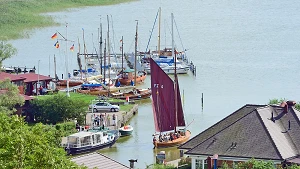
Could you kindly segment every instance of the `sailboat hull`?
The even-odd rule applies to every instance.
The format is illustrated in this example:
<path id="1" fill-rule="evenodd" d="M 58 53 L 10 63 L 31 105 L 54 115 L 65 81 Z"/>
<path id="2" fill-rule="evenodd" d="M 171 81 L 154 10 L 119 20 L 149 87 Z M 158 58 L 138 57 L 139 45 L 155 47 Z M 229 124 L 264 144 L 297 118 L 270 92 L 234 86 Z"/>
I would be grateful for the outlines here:
<path id="1" fill-rule="evenodd" d="M 191 135 L 191 133 L 188 129 L 185 133 L 185 135 L 180 137 L 181 138 L 174 139 L 176 140 L 170 141 L 170 140 L 166 142 L 166 141 L 161 142 L 157 141 L 153 142 L 153 144 L 155 148 L 159 148 L 172 147 L 177 146 L 188 141 Z"/>

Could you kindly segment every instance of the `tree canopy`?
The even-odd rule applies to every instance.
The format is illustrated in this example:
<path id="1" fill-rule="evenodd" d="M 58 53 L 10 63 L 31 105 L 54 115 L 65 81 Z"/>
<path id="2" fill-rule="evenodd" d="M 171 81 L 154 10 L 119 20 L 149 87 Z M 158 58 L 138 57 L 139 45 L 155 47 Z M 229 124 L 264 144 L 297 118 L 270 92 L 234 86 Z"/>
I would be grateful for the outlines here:
<path id="1" fill-rule="evenodd" d="M 31 111 L 35 117 L 36 122 L 41 122 L 44 124 L 55 124 L 61 122 L 67 121 L 76 118 L 79 123 L 81 124 L 84 122 L 85 118 L 86 105 L 81 103 L 79 100 L 68 97 L 62 94 L 58 94 L 56 95 L 52 95 L 41 98 L 36 99 L 31 102 Z"/>
<path id="2" fill-rule="evenodd" d="M 2 63 L 4 60 L 9 58 L 17 53 L 17 49 L 15 48 L 10 44 L 5 41 L 1 41 L 0 44 L 0 68 L 2 67 Z"/>
<path id="3" fill-rule="evenodd" d="M 68 169 L 70 168 L 75 169 L 84 167 L 79 167 L 74 163 L 69 160 L 63 148 L 57 146 L 55 142 L 55 136 L 53 131 L 46 126 L 40 124 L 30 127 L 25 123 L 23 118 L 14 115 L 10 117 L 6 114 L 0 111 L 0 166 L 3 168 L 12 168 L 19 169 L 23 168 L 30 169 L 41 168 L 39 169 L 60 168 Z"/>
<path id="4" fill-rule="evenodd" d="M 9 79 L 7 79 L 3 81 L 0 81 L 0 110 L 10 113 L 10 114 L 14 112 L 15 111 L 14 107 L 17 105 L 21 105 L 20 106 L 24 104 L 24 98 L 19 94 L 19 90 L 17 86 L 11 83 Z"/>

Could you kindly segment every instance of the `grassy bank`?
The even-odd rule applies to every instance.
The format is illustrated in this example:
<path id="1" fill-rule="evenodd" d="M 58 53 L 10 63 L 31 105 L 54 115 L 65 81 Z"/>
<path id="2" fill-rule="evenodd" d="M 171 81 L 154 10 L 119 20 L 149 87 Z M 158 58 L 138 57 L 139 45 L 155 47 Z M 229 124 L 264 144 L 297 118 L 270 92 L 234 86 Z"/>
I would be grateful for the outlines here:
<path id="1" fill-rule="evenodd" d="M 50 0 L 52 1 L 46 0 L 0 0 L 0 40 L 6 40 L 22 38 L 30 36 L 25 32 L 34 28 L 51 26 L 56 24 L 53 19 L 49 16 L 44 16 L 40 15 L 41 13 L 61 11 L 68 8 L 73 8 L 87 6 L 97 6 L 110 5 L 128 2 L 136 0 Z"/>

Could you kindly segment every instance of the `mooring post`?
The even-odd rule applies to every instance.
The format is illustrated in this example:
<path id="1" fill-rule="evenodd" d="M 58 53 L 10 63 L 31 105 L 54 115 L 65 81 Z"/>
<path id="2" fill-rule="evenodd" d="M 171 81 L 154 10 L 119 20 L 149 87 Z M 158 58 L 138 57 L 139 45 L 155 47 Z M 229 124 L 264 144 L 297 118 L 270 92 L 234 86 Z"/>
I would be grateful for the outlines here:
<path id="1" fill-rule="evenodd" d="M 202 94 L 201 100 L 202 106 L 202 111 L 203 113 L 203 108 L 204 106 L 203 101 L 204 103 L 203 92 Z"/>

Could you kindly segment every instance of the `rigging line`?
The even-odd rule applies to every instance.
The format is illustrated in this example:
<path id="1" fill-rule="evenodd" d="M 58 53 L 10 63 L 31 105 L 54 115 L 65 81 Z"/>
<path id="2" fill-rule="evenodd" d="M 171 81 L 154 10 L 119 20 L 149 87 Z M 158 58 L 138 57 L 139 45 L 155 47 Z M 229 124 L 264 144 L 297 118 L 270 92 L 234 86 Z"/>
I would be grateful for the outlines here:
<path id="1" fill-rule="evenodd" d="M 151 38 L 153 33 L 154 27 L 156 24 L 157 19 L 159 12 L 159 11 L 158 9 L 157 15 L 156 15 L 154 23 L 152 29 L 150 33 L 150 35 L 147 46 L 145 50 L 145 52 L 144 59 L 146 55 L 146 53 L 147 52 L 150 42 Z"/>
<path id="2" fill-rule="evenodd" d="M 113 38 L 113 46 L 115 49 L 115 34 L 113 24 L 113 18 L 111 14 L 111 26 L 112 24 L 111 28 L 112 26 Z"/>
<path id="3" fill-rule="evenodd" d="M 175 26 L 180 40 L 181 45 L 184 51 L 186 51 L 186 50 L 183 45 L 181 37 L 179 33 L 177 25 L 175 19 L 174 20 Z M 185 56 L 186 58 L 186 54 L 185 52 Z"/>
<path id="4" fill-rule="evenodd" d="M 132 49 L 133 44 L 135 41 L 135 39 L 133 39 L 127 53 L 130 53 L 131 47 Z"/>

